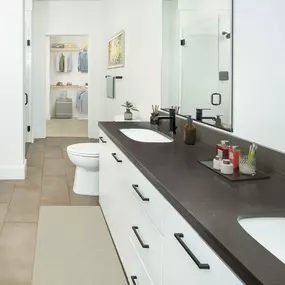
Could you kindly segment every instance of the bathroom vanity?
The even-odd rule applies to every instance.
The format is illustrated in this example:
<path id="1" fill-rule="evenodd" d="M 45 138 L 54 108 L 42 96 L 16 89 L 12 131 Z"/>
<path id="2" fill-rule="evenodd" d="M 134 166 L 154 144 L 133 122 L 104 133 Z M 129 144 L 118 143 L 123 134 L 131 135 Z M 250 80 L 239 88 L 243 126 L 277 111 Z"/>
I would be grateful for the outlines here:
<path id="1" fill-rule="evenodd" d="M 283 190 L 284 180 L 275 176 L 268 180 L 240 183 L 233 183 L 228 181 L 201 165 L 198 161 L 213 156 L 213 148 L 200 143 L 194 146 L 185 146 L 181 133 L 176 135 L 175 139 L 159 143 L 141 142 L 129 138 L 119 129 L 140 128 L 149 130 L 153 128 L 147 123 L 126 123 L 100 122 L 100 204 L 130 284 L 135 285 L 148 285 L 199 284 L 203 285 L 268 284 L 284 284 L 285 276 L 285 267 L 283 263 L 254 240 L 239 224 L 238 219 L 249 216 L 258 216 L 280 211 L 284 208 L 285 194 Z"/>

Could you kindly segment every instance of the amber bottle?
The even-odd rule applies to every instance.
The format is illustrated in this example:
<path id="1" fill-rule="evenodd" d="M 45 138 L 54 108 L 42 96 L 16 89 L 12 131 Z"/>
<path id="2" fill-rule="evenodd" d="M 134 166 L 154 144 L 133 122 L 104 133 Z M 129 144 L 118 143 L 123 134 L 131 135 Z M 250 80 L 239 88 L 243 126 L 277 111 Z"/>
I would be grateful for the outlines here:
<path id="1" fill-rule="evenodd" d="M 185 123 L 184 130 L 184 140 L 185 144 L 190 145 L 194 145 L 196 141 L 196 128 L 193 123 L 191 116 L 188 116 L 188 121 L 186 125 Z"/>

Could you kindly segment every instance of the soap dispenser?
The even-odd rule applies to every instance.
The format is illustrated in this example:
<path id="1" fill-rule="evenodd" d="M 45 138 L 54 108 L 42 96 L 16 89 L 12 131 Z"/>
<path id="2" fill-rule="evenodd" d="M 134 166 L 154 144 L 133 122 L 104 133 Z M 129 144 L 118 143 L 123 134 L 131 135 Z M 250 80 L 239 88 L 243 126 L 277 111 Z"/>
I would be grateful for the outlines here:
<path id="1" fill-rule="evenodd" d="M 184 140 L 185 144 L 190 145 L 194 145 L 196 141 L 196 128 L 193 123 L 193 121 L 191 115 L 189 115 L 187 120 L 188 120 L 187 124 L 185 124 L 184 129 Z"/>

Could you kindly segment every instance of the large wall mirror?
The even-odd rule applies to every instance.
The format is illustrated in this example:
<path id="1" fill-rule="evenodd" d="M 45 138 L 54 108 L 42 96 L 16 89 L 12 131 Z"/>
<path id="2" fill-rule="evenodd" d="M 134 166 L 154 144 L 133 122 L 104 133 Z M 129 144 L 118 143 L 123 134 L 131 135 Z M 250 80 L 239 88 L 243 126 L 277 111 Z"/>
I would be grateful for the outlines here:
<path id="1" fill-rule="evenodd" d="M 162 107 L 179 106 L 178 113 L 184 116 L 190 115 L 198 121 L 220 128 L 231 131 L 233 122 L 232 115 L 233 106 L 232 93 L 232 53 L 233 49 L 232 18 L 232 0 L 163 0 L 163 50 L 162 73 Z"/>

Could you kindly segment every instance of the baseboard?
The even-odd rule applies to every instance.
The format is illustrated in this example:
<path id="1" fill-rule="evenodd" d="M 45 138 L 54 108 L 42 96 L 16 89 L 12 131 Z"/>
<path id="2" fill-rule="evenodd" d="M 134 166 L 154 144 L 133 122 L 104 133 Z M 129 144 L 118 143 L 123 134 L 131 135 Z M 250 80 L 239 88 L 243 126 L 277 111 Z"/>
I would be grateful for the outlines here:
<path id="1" fill-rule="evenodd" d="M 24 180 L 26 177 L 27 166 L 27 162 L 26 158 L 24 162 L 22 165 L 12 166 L 0 166 L 0 180 Z"/>

